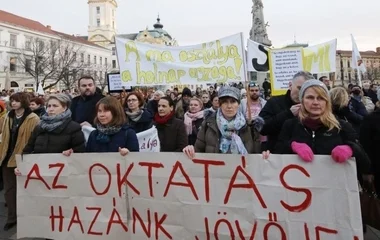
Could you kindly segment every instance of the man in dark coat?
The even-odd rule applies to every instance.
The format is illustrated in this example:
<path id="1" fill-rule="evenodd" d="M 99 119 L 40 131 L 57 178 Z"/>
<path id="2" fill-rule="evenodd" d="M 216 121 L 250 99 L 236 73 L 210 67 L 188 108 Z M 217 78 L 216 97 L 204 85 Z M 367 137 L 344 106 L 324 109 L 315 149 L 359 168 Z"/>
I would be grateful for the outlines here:
<path id="1" fill-rule="evenodd" d="M 82 125 L 92 126 L 94 120 L 96 116 L 96 105 L 99 100 L 105 96 L 96 92 L 96 86 L 93 77 L 89 76 L 82 76 L 78 81 L 78 87 L 80 91 L 80 96 L 75 97 L 72 101 L 71 109 L 72 115 L 72 120 Z"/>
<path id="2" fill-rule="evenodd" d="M 289 84 L 289 89 L 285 95 L 276 96 L 269 99 L 266 104 L 264 108 L 260 112 L 259 116 L 263 118 L 265 122 L 263 129 L 261 130 L 261 134 L 268 137 L 268 141 L 262 145 L 262 150 L 268 150 L 273 152 L 277 141 L 278 136 L 280 133 L 284 122 L 289 119 L 293 118 L 298 115 L 301 105 L 299 101 L 299 91 L 303 83 L 306 81 L 314 78 L 311 73 L 302 71 L 295 74 L 293 78 Z"/>

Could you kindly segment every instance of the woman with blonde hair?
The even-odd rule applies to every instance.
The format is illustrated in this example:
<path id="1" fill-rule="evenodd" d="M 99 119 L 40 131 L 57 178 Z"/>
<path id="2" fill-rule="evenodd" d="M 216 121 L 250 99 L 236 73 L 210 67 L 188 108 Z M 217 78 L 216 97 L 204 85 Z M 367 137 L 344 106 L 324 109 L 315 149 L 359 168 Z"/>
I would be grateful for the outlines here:
<path id="1" fill-rule="evenodd" d="M 333 113 L 337 117 L 342 120 L 350 123 L 356 132 L 357 133 L 359 133 L 360 126 L 362 122 L 363 118 L 364 117 L 360 115 L 350 109 L 349 104 L 350 98 L 345 88 L 341 87 L 335 87 L 337 88 L 333 88 L 330 92 L 330 96 L 332 107 Z"/>
<path id="2" fill-rule="evenodd" d="M 285 122 L 283 126 L 276 145 L 274 153 L 281 154 L 289 154 L 296 153 L 303 161 L 310 162 L 314 160 L 314 154 L 321 155 L 331 155 L 332 159 L 339 163 L 343 163 L 353 156 L 357 157 L 368 164 L 360 166 L 362 172 L 369 171 L 369 159 L 365 155 L 364 151 L 356 142 L 356 136 L 355 132 L 349 123 L 340 120 L 336 118 L 332 111 L 332 105 L 327 87 L 321 82 L 317 80 L 309 80 L 304 83 L 301 88 L 299 93 L 299 97 L 301 104 L 300 112 L 297 118 L 290 119 Z M 363 169 L 365 166 L 367 169 Z"/>
<path id="3" fill-rule="evenodd" d="M 188 138 L 188 144 L 190 145 L 194 145 L 197 139 L 197 136 L 202 123 L 204 119 L 203 103 L 199 98 L 195 97 L 193 97 L 190 101 L 189 105 L 189 109 L 184 115 L 184 121 Z"/>

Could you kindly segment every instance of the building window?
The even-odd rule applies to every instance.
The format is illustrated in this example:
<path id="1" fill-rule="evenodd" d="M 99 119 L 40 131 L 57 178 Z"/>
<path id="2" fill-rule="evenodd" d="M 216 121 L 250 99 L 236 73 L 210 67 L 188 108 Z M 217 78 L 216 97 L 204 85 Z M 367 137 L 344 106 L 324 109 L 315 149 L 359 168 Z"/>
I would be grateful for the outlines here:
<path id="1" fill-rule="evenodd" d="M 99 64 L 102 65 L 102 57 L 100 57 L 100 59 Z"/>
<path id="2" fill-rule="evenodd" d="M 112 24 L 114 30 L 115 28 L 115 22 L 113 20 Z"/>
<path id="3" fill-rule="evenodd" d="M 112 68 L 116 68 L 116 60 L 112 60 Z"/>
<path id="4" fill-rule="evenodd" d="M 347 65 L 349 69 L 350 67 L 350 60 L 347 60 Z"/>
<path id="5" fill-rule="evenodd" d="M 97 58 L 98 57 L 94 56 L 94 64 L 97 64 Z"/>
<path id="6" fill-rule="evenodd" d="M 84 63 L 84 53 L 81 53 L 80 57 L 81 55 L 81 62 Z"/>
<path id="7" fill-rule="evenodd" d="M 13 34 L 10 34 L 10 47 L 17 47 L 17 35 Z"/>
<path id="8" fill-rule="evenodd" d="M 94 76 L 93 76 L 96 80 L 97 78 L 97 71 L 94 71 Z"/>
<path id="9" fill-rule="evenodd" d="M 105 58 L 105 65 L 106 67 L 108 63 L 108 59 L 106 58 Z"/>
<path id="10" fill-rule="evenodd" d="M 25 64 L 25 71 L 28 72 L 31 70 L 31 63 L 32 63 L 31 59 L 26 59 Z"/>
<path id="11" fill-rule="evenodd" d="M 98 6 L 97 5 L 96 10 L 97 14 L 100 14 L 100 7 Z"/>
<path id="12" fill-rule="evenodd" d="M 101 70 L 99 73 L 99 78 L 102 79 L 103 79 L 103 72 Z"/>
<path id="13" fill-rule="evenodd" d="M 17 62 L 17 58 L 15 57 L 11 57 L 10 60 L 10 70 L 11 72 L 15 72 L 16 70 Z"/>
<path id="14" fill-rule="evenodd" d="M 112 55 L 116 55 L 116 47 L 112 47 Z"/>
<path id="15" fill-rule="evenodd" d="M 97 19 L 97 27 L 100 27 L 100 19 Z"/>
<path id="16" fill-rule="evenodd" d="M 76 62 L 77 60 L 76 52 L 74 52 L 73 55 L 73 61 Z"/>
<path id="17" fill-rule="evenodd" d="M 87 56 L 87 62 L 89 66 L 91 64 L 90 59 L 90 55 Z"/>
<path id="18" fill-rule="evenodd" d="M 39 47 L 39 51 L 43 51 L 44 50 L 44 46 L 45 44 L 43 40 L 40 40 L 38 43 Z"/>
<path id="19" fill-rule="evenodd" d="M 31 50 L 31 44 L 32 38 L 30 37 L 26 37 L 25 44 L 25 49 L 27 50 Z"/>

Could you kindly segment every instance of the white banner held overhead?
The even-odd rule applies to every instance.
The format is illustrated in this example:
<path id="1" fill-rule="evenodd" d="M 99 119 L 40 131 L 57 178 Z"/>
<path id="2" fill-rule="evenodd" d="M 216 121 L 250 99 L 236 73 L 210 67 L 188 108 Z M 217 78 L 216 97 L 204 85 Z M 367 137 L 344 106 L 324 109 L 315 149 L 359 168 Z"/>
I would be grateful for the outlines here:
<path id="1" fill-rule="evenodd" d="M 313 163 L 304 163 L 295 155 L 271 155 L 269 161 L 263 161 L 261 155 L 249 155 L 245 157 L 227 154 L 197 154 L 192 161 L 181 153 L 131 153 L 124 157 L 117 153 L 75 154 L 69 157 L 58 154 L 24 155 L 23 161 L 18 160 L 18 167 L 24 176 L 17 177 L 18 225 L 18 238 L 27 237 L 51 238 L 56 240 L 71 239 L 143 240 L 150 239 L 286 239 L 320 239 L 314 236 L 323 236 L 323 240 L 363 240 L 359 197 L 355 166 L 355 162 L 351 160 L 343 164 L 339 164 L 332 160 L 330 156 L 315 156 Z"/>
<path id="2" fill-rule="evenodd" d="M 303 60 L 304 70 L 310 72 L 314 74 L 321 73 L 327 73 L 336 72 L 336 56 L 337 40 L 335 39 L 328 42 L 304 48 L 303 55 Z"/>
<path id="3" fill-rule="evenodd" d="M 142 43 L 118 37 L 116 37 L 116 43 L 117 53 L 121 76 L 121 86 L 167 85 L 182 84 L 224 83 L 233 81 L 242 82 L 246 80 L 245 57 L 243 42 L 242 33 L 234 35 L 210 42 L 191 46 L 166 46 Z"/>

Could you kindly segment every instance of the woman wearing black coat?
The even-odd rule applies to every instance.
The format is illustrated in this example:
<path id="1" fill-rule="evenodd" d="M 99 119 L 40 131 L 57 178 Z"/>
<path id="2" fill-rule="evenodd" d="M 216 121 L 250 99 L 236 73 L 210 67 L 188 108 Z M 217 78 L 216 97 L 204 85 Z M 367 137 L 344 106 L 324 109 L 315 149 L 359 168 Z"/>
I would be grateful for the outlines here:
<path id="1" fill-rule="evenodd" d="M 174 103 L 170 97 L 164 97 L 159 100 L 158 105 L 158 111 L 154 117 L 154 124 L 157 129 L 160 142 L 160 152 L 182 152 L 183 148 L 188 145 L 188 137 L 186 133 L 186 128 L 183 120 L 177 119 L 175 116 L 174 107 Z"/>
<path id="2" fill-rule="evenodd" d="M 146 109 L 143 109 L 144 102 L 143 98 L 140 93 L 134 92 L 132 92 L 127 95 L 124 105 L 126 115 L 127 117 L 127 121 L 130 127 L 135 130 L 136 134 L 145 131 L 149 129 L 153 126 L 153 116 L 151 112 Z"/>
<path id="3" fill-rule="evenodd" d="M 41 153 L 62 153 L 69 156 L 73 152 L 78 153 L 85 152 L 85 139 L 80 125 L 71 119 L 70 102 L 70 98 L 64 94 L 57 94 L 49 96 L 47 103 L 47 113 L 41 117 L 41 121 L 35 128 L 28 142 L 23 151 L 24 154 Z"/>
<path id="4" fill-rule="evenodd" d="M 323 155 L 331 155 L 332 159 L 339 163 L 343 163 L 353 156 L 357 158 L 358 173 L 364 174 L 368 174 L 370 169 L 370 160 L 358 143 L 355 131 L 349 123 L 344 121 L 339 121 L 333 114 L 328 90 L 324 84 L 317 80 L 308 80 L 302 86 L 300 92 L 301 109 L 298 118 L 290 119 L 285 122 L 280 133 L 274 152 L 278 154 L 290 154 L 295 153 L 303 160 L 309 162 L 313 160 L 314 154 Z"/>

